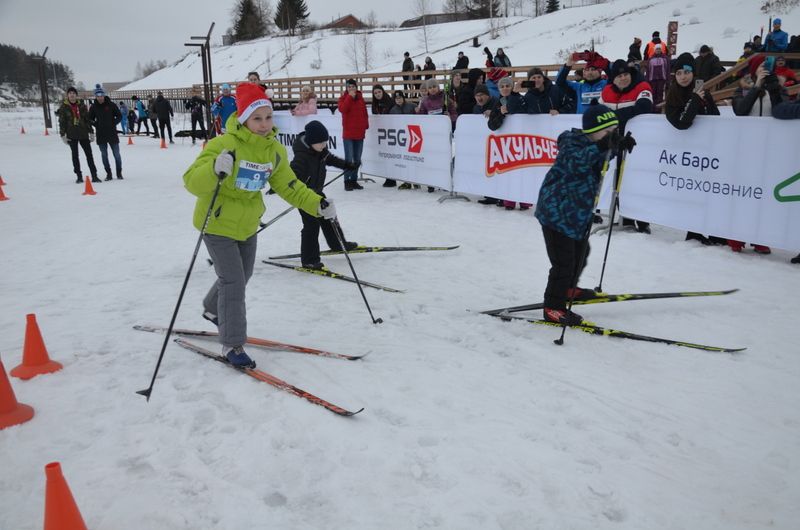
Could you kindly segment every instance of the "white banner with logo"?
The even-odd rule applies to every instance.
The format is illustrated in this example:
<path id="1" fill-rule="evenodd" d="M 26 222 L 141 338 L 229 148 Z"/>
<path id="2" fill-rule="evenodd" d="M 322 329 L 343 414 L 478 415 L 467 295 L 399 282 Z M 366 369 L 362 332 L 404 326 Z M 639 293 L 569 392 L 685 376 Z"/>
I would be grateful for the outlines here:
<path id="1" fill-rule="evenodd" d="M 326 110 L 319 114 L 300 117 L 294 117 L 287 111 L 276 111 L 273 118 L 274 124 L 278 129 L 278 133 L 277 137 L 278 141 L 286 147 L 290 160 L 293 158 L 293 154 L 292 145 L 297 135 L 303 132 L 306 124 L 310 121 L 316 120 L 320 122 L 327 128 L 329 135 L 328 147 L 331 152 L 342 159 L 345 157 L 342 135 L 342 129 L 341 116 L 333 116 Z"/>
<path id="2" fill-rule="evenodd" d="M 648 115 L 635 118 L 627 125 L 639 144 L 627 159 L 621 194 L 620 210 L 627 216 L 694 232 L 797 251 L 800 246 L 800 122 L 750 117 L 698 117 L 689 130 L 677 131 L 661 116 Z"/>
<path id="3" fill-rule="evenodd" d="M 458 118 L 455 136 L 455 158 L 454 191 L 486 196 L 518 202 L 535 203 L 538 198 L 539 189 L 547 173 L 552 166 L 558 153 L 557 138 L 565 130 L 581 127 L 581 115 L 517 115 L 507 116 L 501 128 L 492 132 L 488 127 L 486 118 L 479 115 L 463 115 Z M 614 165 L 613 162 L 605 178 L 600 206 L 607 209 L 610 198 L 611 181 L 613 180 Z"/>
<path id="4" fill-rule="evenodd" d="M 362 172 L 366 174 L 436 187 L 449 190 L 451 186 L 452 143 L 451 136 L 451 122 L 449 117 L 441 115 L 372 115 L 370 119 L 370 126 L 367 132 L 362 157 Z"/>

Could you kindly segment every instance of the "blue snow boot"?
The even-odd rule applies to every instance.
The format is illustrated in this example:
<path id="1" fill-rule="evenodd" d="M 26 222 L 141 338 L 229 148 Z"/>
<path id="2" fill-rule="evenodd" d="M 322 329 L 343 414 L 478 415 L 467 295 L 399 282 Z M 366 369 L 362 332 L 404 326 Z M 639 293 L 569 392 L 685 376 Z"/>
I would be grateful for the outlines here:
<path id="1" fill-rule="evenodd" d="M 252 369 L 256 367 L 256 363 L 247 355 L 242 346 L 238 346 L 230 349 L 225 355 L 225 357 L 229 363 L 238 368 L 248 368 Z"/>

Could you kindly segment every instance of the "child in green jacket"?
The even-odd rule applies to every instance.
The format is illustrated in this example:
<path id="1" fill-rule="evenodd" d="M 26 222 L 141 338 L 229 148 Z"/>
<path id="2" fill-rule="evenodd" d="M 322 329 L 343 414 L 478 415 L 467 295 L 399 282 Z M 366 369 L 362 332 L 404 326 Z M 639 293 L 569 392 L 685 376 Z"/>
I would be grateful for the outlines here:
<path id="1" fill-rule="evenodd" d="M 289 166 L 286 150 L 275 138 L 277 131 L 272 125 L 273 108 L 262 88 L 253 83 L 242 83 L 236 88 L 237 111 L 230 116 L 226 124 L 226 134 L 213 138 L 183 176 L 185 186 L 197 199 L 194 215 L 194 226 L 201 231 L 210 207 L 211 214 L 202 239 L 214 263 L 217 280 L 204 299 L 204 317 L 217 325 L 224 355 L 231 364 L 240 367 L 255 368 L 255 363 L 243 349 L 247 335 L 245 287 L 253 271 L 256 251 L 256 232 L 265 209 L 262 191 L 266 184 L 288 203 L 311 215 L 332 219 L 336 216 L 332 200 L 325 200 L 297 179 Z M 212 208 L 211 201 L 218 184 L 220 189 Z"/>

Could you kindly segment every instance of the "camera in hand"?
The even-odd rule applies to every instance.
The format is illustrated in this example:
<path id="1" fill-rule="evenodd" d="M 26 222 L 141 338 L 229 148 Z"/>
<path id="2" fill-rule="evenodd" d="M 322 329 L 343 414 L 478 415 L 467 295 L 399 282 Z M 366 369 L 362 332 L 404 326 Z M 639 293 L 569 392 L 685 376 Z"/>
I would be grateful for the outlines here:
<path id="1" fill-rule="evenodd" d="M 590 52 L 585 51 L 583 52 L 576 52 L 572 54 L 572 60 L 577 62 L 578 61 L 588 61 L 590 58 Z"/>

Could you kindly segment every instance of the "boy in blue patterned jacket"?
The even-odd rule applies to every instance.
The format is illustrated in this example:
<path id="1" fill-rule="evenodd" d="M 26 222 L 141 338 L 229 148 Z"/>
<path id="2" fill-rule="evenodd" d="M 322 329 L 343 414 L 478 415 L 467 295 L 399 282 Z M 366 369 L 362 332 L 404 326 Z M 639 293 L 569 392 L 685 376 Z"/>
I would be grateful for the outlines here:
<path id="1" fill-rule="evenodd" d="M 541 225 L 551 267 L 544 297 L 544 319 L 567 325 L 576 325 L 582 323 L 582 317 L 567 309 L 567 298 L 581 299 L 594 296 L 591 290 L 576 288 L 581 272 L 585 267 L 589 253 L 588 234 L 606 162 L 619 149 L 632 150 L 635 142 L 631 136 L 621 137 L 617 131 L 619 122 L 615 113 L 607 107 L 594 104 L 583 113 L 582 130 L 576 129 L 565 131 L 558 138 L 558 157 L 546 176 L 539 193 L 535 214 Z"/>

